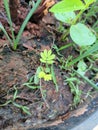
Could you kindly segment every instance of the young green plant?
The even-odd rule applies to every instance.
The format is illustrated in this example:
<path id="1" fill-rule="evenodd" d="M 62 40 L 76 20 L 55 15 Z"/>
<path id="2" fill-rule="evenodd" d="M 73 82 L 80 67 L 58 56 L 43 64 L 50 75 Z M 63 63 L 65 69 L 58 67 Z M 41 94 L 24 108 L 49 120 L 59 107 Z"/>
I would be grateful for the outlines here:
<path id="1" fill-rule="evenodd" d="M 92 31 L 92 28 L 89 27 L 82 23 L 78 22 L 81 18 L 81 16 L 84 12 L 86 9 L 87 11 L 90 6 L 93 7 L 93 4 L 96 5 L 95 3 L 97 3 L 96 0 L 84 0 L 84 2 L 83 2 L 80 0 L 72 0 L 71 2 L 68 0 L 64 0 L 60 2 L 59 2 L 53 6 L 50 10 L 50 12 L 53 12 L 56 18 L 61 22 L 69 25 L 69 29 L 64 33 L 63 32 L 62 39 L 66 39 L 65 38 L 69 33 L 70 35 L 70 36 L 74 43 L 71 45 L 76 45 L 74 44 L 75 42 L 77 46 L 78 45 L 80 53 L 80 55 L 79 56 L 68 63 L 68 66 L 72 66 L 73 65 L 77 62 L 88 56 L 92 54 L 96 51 L 98 51 L 98 40 L 95 39 L 97 39 L 97 35 L 98 35 L 96 32 Z M 60 48 L 63 49 L 64 49 L 64 45 L 63 47 Z M 78 11 L 78 12 L 75 11 L 79 10 Z M 85 47 L 85 51 L 84 49 Z"/>
<path id="2" fill-rule="evenodd" d="M 81 18 L 81 16 L 85 10 L 87 10 L 91 4 L 95 2 L 95 0 L 84 0 L 84 2 L 83 2 L 80 0 L 71 0 L 71 2 L 68 0 L 61 0 L 63 1 L 59 2 L 53 6 L 50 10 L 50 12 L 53 12 L 56 18 L 60 21 L 64 23 L 69 24 L 70 28 L 66 31 L 67 32 L 63 34 L 62 39 L 63 39 L 63 41 L 70 32 L 70 35 L 72 39 L 77 45 L 82 46 L 92 45 L 96 40 L 96 36 L 92 33 L 91 29 L 90 29 L 85 25 L 81 23 L 76 22 Z M 75 11 L 79 10 L 81 11 L 76 15 L 76 13 Z"/>
<path id="3" fill-rule="evenodd" d="M 43 78 L 45 81 L 52 80 L 53 80 L 54 83 L 56 87 L 57 92 L 58 90 L 58 86 L 56 80 L 55 73 L 53 68 L 54 58 L 55 60 L 55 55 L 51 53 L 53 52 L 50 50 L 43 50 L 45 51 L 41 53 L 41 57 L 40 60 L 44 65 L 45 63 L 45 67 L 40 67 L 42 68 L 40 73 L 39 74 L 39 78 Z"/>
<path id="4" fill-rule="evenodd" d="M 20 97 L 16 95 L 18 95 L 18 91 L 15 85 L 14 87 L 15 91 L 12 99 L 9 99 L 6 103 L 2 104 L 0 104 L 0 107 L 2 107 L 12 103 L 14 106 L 20 109 L 25 113 L 29 115 L 31 115 L 30 111 L 29 113 L 29 108 L 26 106 L 16 103 L 16 99 L 18 99 Z"/>
<path id="5" fill-rule="evenodd" d="M 55 74 L 53 66 L 53 64 L 55 60 L 55 56 L 56 55 L 52 54 L 52 50 L 46 50 L 46 49 L 42 52 L 41 52 L 40 56 L 41 56 L 40 60 L 41 64 L 37 69 L 35 75 L 33 75 L 30 79 L 28 83 L 24 83 L 23 85 L 25 85 L 30 88 L 33 89 L 40 89 L 41 94 L 44 101 L 47 107 L 49 108 L 49 106 L 46 100 L 46 90 L 43 90 L 42 84 L 42 80 L 44 80 L 44 82 L 48 82 L 48 81 L 52 80 L 54 84 L 56 87 L 56 91 L 58 91 L 58 87 Z"/>
<path id="6" fill-rule="evenodd" d="M 73 73 L 71 73 L 71 77 L 66 77 L 65 75 L 66 80 L 64 81 L 67 82 L 68 86 L 69 85 L 71 93 L 73 94 L 73 106 L 76 107 L 81 101 L 81 96 L 82 92 L 79 88 L 80 81 L 78 81 L 80 80 L 76 78 L 78 77 L 75 77 Z"/>
<path id="7" fill-rule="evenodd" d="M 0 28 L 4 33 L 8 39 L 14 51 L 15 50 L 16 50 L 19 43 L 19 41 L 24 30 L 24 29 L 26 26 L 29 20 L 38 7 L 41 2 L 41 0 L 37 0 L 36 4 L 35 2 L 34 5 L 34 6 L 30 11 L 24 21 L 20 28 L 20 29 L 16 37 L 15 36 L 13 27 L 13 23 L 12 23 L 10 11 L 9 6 L 8 0 L 3 0 L 4 4 L 4 5 L 8 19 L 8 20 L 10 27 L 12 38 L 13 39 L 10 38 L 7 32 L 3 26 L 1 22 L 0 23 Z"/>

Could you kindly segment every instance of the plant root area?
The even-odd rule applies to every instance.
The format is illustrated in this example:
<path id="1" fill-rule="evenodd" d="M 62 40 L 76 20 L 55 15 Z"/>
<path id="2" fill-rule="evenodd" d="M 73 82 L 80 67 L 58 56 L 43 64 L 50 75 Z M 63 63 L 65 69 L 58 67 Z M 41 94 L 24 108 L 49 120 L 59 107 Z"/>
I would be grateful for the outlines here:
<path id="1" fill-rule="evenodd" d="M 58 86 L 58 93 L 56 90 L 54 83 L 51 81 L 42 81 L 42 88 L 45 93 L 45 100 L 47 101 L 47 105 L 44 101 L 40 89 L 31 89 L 23 85 L 25 83 L 29 81 L 29 80 L 36 72 L 37 67 L 40 65 L 40 53 L 46 49 L 48 50 L 51 49 L 54 43 L 59 46 L 66 44 L 65 42 L 61 42 L 59 38 L 61 34 L 55 29 L 58 23 L 53 16 L 48 12 L 45 16 L 43 12 L 40 18 L 37 18 L 35 14 L 29 21 L 22 36 L 17 50 L 13 51 L 10 44 L 1 30 L 0 31 L 0 130 L 29 130 L 30 128 L 33 130 L 43 127 L 44 128 L 52 127 L 56 126 L 65 122 L 65 126 L 66 130 L 71 127 L 76 123 L 77 125 L 77 117 L 80 121 L 80 117 L 83 122 L 85 114 L 87 117 L 94 111 L 98 108 L 98 100 L 97 100 L 98 95 L 91 86 L 84 82 L 80 85 L 79 89 L 82 90 L 81 98 L 81 102 L 74 108 L 72 107 L 74 95 L 72 94 L 69 86 L 66 82 L 64 78 L 65 76 L 69 76 L 69 71 L 63 70 L 59 68 L 60 64 L 57 56 L 54 65 L 54 69 Z M 23 0 L 20 4 L 18 11 L 19 13 L 17 17 L 16 16 L 16 21 L 13 21 L 13 25 L 15 29 L 15 33 L 17 36 L 18 31 L 28 12 L 29 8 L 27 2 Z M 3 2 L 0 0 L 0 20 L 6 29 L 11 38 L 11 33 L 5 11 L 4 12 Z M 15 101 L 16 103 L 29 108 L 31 115 L 26 114 L 26 113 L 17 107 L 12 103 L 4 104 L 11 100 L 12 100 L 16 90 L 17 90 L 17 98 Z M 69 55 L 77 56 L 77 52 L 75 51 L 73 47 L 70 47 L 60 52 L 65 56 L 65 60 Z M 88 91 L 92 92 L 92 96 L 87 96 Z M 89 77 L 92 75 L 88 72 L 87 75 Z M 54 49 L 53 48 L 53 53 L 56 53 Z M 34 19 L 39 19 L 38 22 Z M 42 7 L 42 12 L 44 11 Z M 39 14 L 41 12 L 36 12 Z M 96 99 L 94 102 L 93 99 Z M 19 12 L 23 12 L 22 14 Z M 39 16 L 41 15 L 36 15 Z M 48 108 L 47 106 L 48 103 Z"/>

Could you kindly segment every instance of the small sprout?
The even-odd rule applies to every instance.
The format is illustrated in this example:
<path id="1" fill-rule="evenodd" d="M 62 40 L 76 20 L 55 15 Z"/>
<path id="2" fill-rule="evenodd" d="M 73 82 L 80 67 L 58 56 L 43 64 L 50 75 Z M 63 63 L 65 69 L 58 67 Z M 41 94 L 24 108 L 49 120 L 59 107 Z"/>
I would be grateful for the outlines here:
<path id="1" fill-rule="evenodd" d="M 53 55 L 51 50 L 49 50 L 49 51 L 45 49 L 44 52 L 41 52 L 41 56 L 40 60 L 42 63 L 53 64 L 55 57 L 54 53 Z"/>

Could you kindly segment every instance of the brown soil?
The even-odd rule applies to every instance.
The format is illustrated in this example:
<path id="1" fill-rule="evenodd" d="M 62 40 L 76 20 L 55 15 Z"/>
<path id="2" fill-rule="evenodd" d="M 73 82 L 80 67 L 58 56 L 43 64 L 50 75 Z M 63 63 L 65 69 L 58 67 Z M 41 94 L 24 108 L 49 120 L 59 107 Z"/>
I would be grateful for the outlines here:
<path id="1" fill-rule="evenodd" d="M 55 40 L 56 44 L 60 46 L 66 43 L 60 43 L 59 38 L 59 37 L 55 28 L 56 22 L 54 18 L 49 13 L 46 15 L 42 14 L 37 24 L 35 20 L 30 20 L 26 27 L 25 31 L 24 31 L 20 42 L 17 51 L 13 51 L 10 46 L 9 42 L 6 39 L 2 32 L 0 30 L 0 87 L 0 104 L 4 104 L 8 100 L 12 99 L 15 91 L 14 86 L 17 88 L 19 97 L 17 98 L 16 103 L 29 107 L 31 115 L 28 115 L 16 107 L 12 104 L 5 105 L 4 107 L 0 107 L 0 128 L 3 130 L 15 130 L 23 130 L 27 129 L 31 127 L 37 127 L 44 126 L 40 124 L 45 124 L 45 126 L 48 126 L 57 125 L 67 119 L 73 116 L 77 116 L 81 115 L 87 111 L 87 108 L 90 101 L 94 98 L 98 96 L 96 93 L 92 98 L 86 98 L 86 94 L 87 92 L 92 90 L 92 93 L 95 93 L 91 87 L 85 83 L 81 84 L 80 89 L 84 92 L 81 96 L 81 101 L 84 101 L 84 105 L 80 103 L 76 110 L 71 111 L 71 109 L 73 101 L 73 96 L 75 96 L 71 94 L 70 87 L 65 83 L 64 78 L 65 75 L 68 76 L 70 71 L 61 70 L 59 66 L 60 64 L 57 59 L 55 62 L 54 67 L 57 83 L 59 87 L 59 91 L 57 92 L 55 88 L 55 86 L 52 81 L 46 82 L 42 81 L 43 90 L 46 90 L 46 100 L 49 106 L 49 108 L 48 108 L 43 99 L 41 93 L 39 89 L 32 90 L 25 86 L 22 85 L 29 80 L 31 76 L 35 74 L 37 68 L 40 64 L 39 57 L 40 59 L 40 52 L 41 52 L 45 49 L 51 49 L 52 45 L 54 44 L 52 40 Z M 13 22 L 15 29 L 15 33 L 17 34 L 21 24 L 26 16 L 29 9 L 28 5 L 29 4 L 23 1 L 21 1 L 25 3 L 20 3 L 19 10 L 17 11 L 25 12 L 25 14 L 18 14 L 16 21 L 13 21 Z M 0 20 L 7 30 L 10 36 L 10 31 L 4 9 L 2 1 L 0 1 Z M 74 51 L 72 47 L 60 52 L 66 57 L 69 55 L 77 56 L 77 52 Z M 34 14 L 31 19 L 36 19 Z M 90 78 L 91 74 L 90 73 L 86 75 L 88 75 Z M 47 123 L 45 122 L 49 121 L 52 123 Z M 40 8 L 44 11 L 46 9 Z M 40 7 L 44 7 L 41 4 Z M 15 20 L 14 17 L 13 15 L 13 20 Z"/>

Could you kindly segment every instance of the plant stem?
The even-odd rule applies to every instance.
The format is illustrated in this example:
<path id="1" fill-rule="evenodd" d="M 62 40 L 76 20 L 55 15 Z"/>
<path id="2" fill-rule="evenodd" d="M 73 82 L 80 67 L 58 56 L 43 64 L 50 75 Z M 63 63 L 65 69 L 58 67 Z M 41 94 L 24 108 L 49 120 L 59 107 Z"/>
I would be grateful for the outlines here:
<path id="1" fill-rule="evenodd" d="M 43 92 L 41 84 L 41 78 L 40 81 L 40 93 L 41 91 L 42 98 L 44 101 L 47 107 L 50 108 L 49 105 L 46 100 L 43 94 Z"/>
<path id="2" fill-rule="evenodd" d="M 13 43 L 14 44 L 16 44 L 15 36 L 14 33 L 12 23 L 10 12 L 9 5 L 7 0 L 4 0 L 4 5 L 8 18 L 11 31 L 12 37 L 13 41 L 12 39 Z M 14 50 L 16 50 L 15 47 L 15 45 L 13 47 Z M 6 33 L 7 39 L 8 37 Z M 8 39 L 10 42 L 12 41 Z"/>
<path id="3" fill-rule="evenodd" d="M 25 27 L 27 24 L 29 20 L 36 10 L 41 2 L 41 0 L 37 0 L 36 4 L 34 6 L 30 11 L 24 21 L 22 25 L 16 38 L 16 39 L 17 45 L 23 32 Z M 16 48 L 17 48 L 17 47 L 16 46 Z"/>
<path id="4" fill-rule="evenodd" d="M 96 85 L 90 80 L 86 77 L 75 70 L 73 68 L 73 71 L 86 81 L 88 83 L 95 89 L 98 91 L 98 86 Z"/>
<path id="5" fill-rule="evenodd" d="M 83 13 L 86 9 L 84 9 L 80 11 L 73 22 L 72 21 L 72 25 L 76 24 L 76 23 Z"/>
<path id="6" fill-rule="evenodd" d="M 82 14 L 86 9 L 84 9 L 80 11 L 73 22 L 72 23 L 71 25 L 77 24 L 76 23 L 81 16 Z M 66 33 L 62 35 L 61 39 L 64 40 L 66 38 L 70 31 L 70 27 L 66 32 Z"/>

